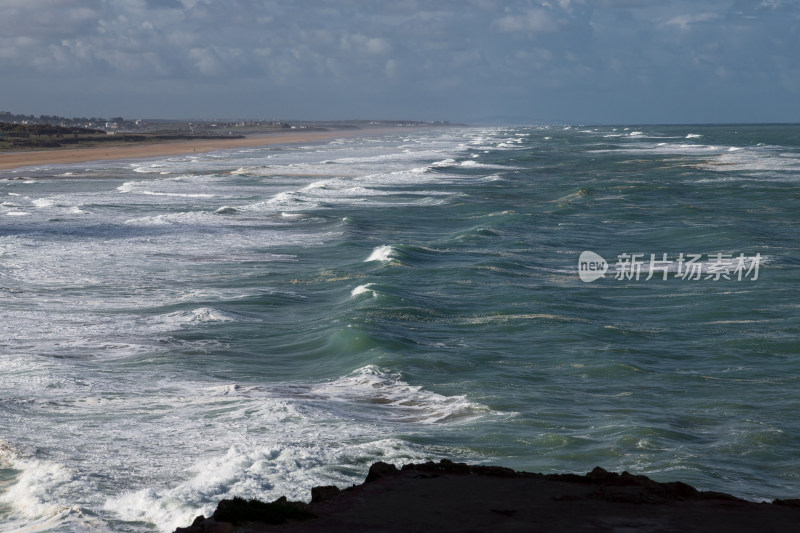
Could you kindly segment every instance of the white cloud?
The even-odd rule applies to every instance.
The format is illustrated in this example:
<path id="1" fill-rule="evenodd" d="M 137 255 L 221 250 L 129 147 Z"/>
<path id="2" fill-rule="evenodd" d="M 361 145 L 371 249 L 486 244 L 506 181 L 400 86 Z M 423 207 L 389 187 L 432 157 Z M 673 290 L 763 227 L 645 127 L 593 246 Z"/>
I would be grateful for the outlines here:
<path id="1" fill-rule="evenodd" d="M 511 15 L 498 19 L 494 22 L 493 26 L 504 32 L 531 32 L 535 33 L 550 32 L 555 32 L 562 28 L 562 22 L 554 19 L 548 11 L 544 9 L 535 8 L 518 15 Z"/>
<path id="2" fill-rule="evenodd" d="M 386 54 L 390 49 L 390 45 L 386 39 L 377 37 L 370 37 L 360 34 L 352 34 L 343 36 L 340 41 L 340 45 L 343 50 L 362 52 L 370 54 Z"/>
<path id="3" fill-rule="evenodd" d="M 681 15 L 673 18 L 667 21 L 666 24 L 671 25 L 676 25 L 682 30 L 688 29 L 690 25 L 700 22 L 706 22 L 719 19 L 720 15 L 713 13 L 699 13 L 701 14 L 685 15 Z"/>

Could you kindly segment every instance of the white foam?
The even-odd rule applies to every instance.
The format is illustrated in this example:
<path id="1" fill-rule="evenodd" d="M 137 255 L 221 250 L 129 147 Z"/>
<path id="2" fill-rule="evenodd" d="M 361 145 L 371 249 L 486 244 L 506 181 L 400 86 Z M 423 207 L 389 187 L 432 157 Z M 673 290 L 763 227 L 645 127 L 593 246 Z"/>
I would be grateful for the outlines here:
<path id="1" fill-rule="evenodd" d="M 460 163 L 459 166 L 467 168 L 475 168 L 498 169 L 509 169 L 509 170 L 521 168 L 508 165 L 502 165 L 481 163 L 473 160 L 465 160 Z"/>
<path id="2" fill-rule="evenodd" d="M 116 188 L 117 191 L 125 193 L 134 192 L 137 184 L 141 182 L 128 181 L 130 182 L 125 182 L 121 185 Z"/>
<path id="3" fill-rule="evenodd" d="M 35 206 L 39 208 L 43 208 L 50 207 L 54 205 L 54 201 L 52 199 L 48 198 L 39 198 L 38 199 L 34 199 L 31 203 Z"/>
<path id="4" fill-rule="evenodd" d="M 210 307 L 200 307 L 189 311 L 177 313 L 167 316 L 177 318 L 179 323 L 194 323 L 217 322 L 231 322 L 236 320 L 235 316 L 229 313 Z"/>
<path id="5" fill-rule="evenodd" d="M 700 134 L 699 134 L 690 133 L 686 135 L 685 139 L 700 138 L 704 136 Z"/>
<path id="6" fill-rule="evenodd" d="M 391 255 L 394 251 L 390 245 L 382 245 L 373 249 L 372 253 L 366 258 L 364 262 L 379 261 L 384 262 L 388 262 L 392 259 Z"/>
<path id="7" fill-rule="evenodd" d="M 322 484 L 345 485 L 363 476 L 363 471 L 342 469 L 340 465 L 351 465 L 355 462 L 368 464 L 369 458 L 380 457 L 384 460 L 413 458 L 422 454 L 414 446 L 387 436 L 386 422 L 409 424 L 455 423 L 486 415 L 491 411 L 460 396 L 444 396 L 404 382 L 399 375 L 369 364 L 341 378 L 316 383 L 279 385 L 273 388 L 225 384 L 203 389 L 175 391 L 184 406 L 188 401 L 202 412 L 218 412 L 199 428 L 189 420 L 183 429 L 188 447 L 195 436 L 213 434 L 217 437 L 205 443 L 206 448 L 216 442 L 227 443 L 226 448 L 195 460 L 187 475 L 176 477 L 170 484 L 146 486 L 107 498 L 103 508 L 124 520 L 153 522 L 163 531 L 171 531 L 178 525 L 186 524 L 199 514 L 208 515 L 218 500 L 235 495 L 270 500 L 282 495 L 295 499 L 307 500 L 310 487 Z M 164 437 L 176 430 L 163 428 Z M 173 451 L 181 457 L 181 449 Z"/>
<path id="8" fill-rule="evenodd" d="M 124 224 L 128 225 L 149 226 L 189 225 L 198 225 L 207 222 L 209 215 L 202 212 L 191 211 L 187 212 L 183 212 L 149 216 L 125 220 Z"/>
<path id="9" fill-rule="evenodd" d="M 363 284 L 356 287 L 351 291 L 351 297 L 356 297 L 362 294 L 369 293 L 374 297 L 377 296 L 377 292 L 369 288 L 375 284 L 371 283 L 366 283 L 368 284 Z"/>
<path id="10" fill-rule="evenodd" d="M 408 422 L 428 424 L 473 419 L 489 412 L 487 407 L 470 402 L 463 395 L 446 396 L 425 390 L 420 386 L 411 385 L 401 380 L 399 374 L 390 372 L 373 365 L 368 365 L 354 371 L 348 375 L 333 381 L 312 386 L 310 392 L 317 396 L 322 396 L 332 402 L 354 401 L 372 406 L 381 406 L 379 416 L 398 422 Z"/>
<path id="11" fill-rule="evenodd" d="M 775 148 L 765 147 L 750 148 L 736 147 L 731 147 L 716 157 L 700 163 L 699 167 L 708 170 L 723 172 L 746 172 L 752 176 L 761 179 L 772 179 L 782 181 L 797 181 L 797 172 L 800 172 L 800 156 L 793 152 L 778 152 Z"/>
<path id="12" fill-rule="evenodd" d="M 174 312 L 164 316 L 165 323 L 171 328 L 178 328 L 197 324 L 213 322 L 234 322 L 239 319 L 236 315 L 210 307 L 200 307 L 187 311 Z"/>
<path id="13" fill-rule="evenodd" d="M 656 143 L 644 143 L 638 144 L 634 147 L 627 146 L 609 149 L 588 150 L 589 153 L 620 153 L 643 154 L 653 153 L 683 155 L 706 155 L 715 152 L 722 152 L 724 148 L 714 145 L 690 144 L 674 144 L 667 142 L 660 142 Z"/>
<path id="14" fill-rule="evenodd" d="M 215 196 L 211 194 L 201 193 L 178 193 L 164 192 L 148 191 L 139 191 L 140 194 L 159 196 L 184 197 L 182 198 L 211 198 Z"/>
<path id="15" fill-rule="evenodd" d="M 83 482 L 76 473 L 64 466 L 51 461 L 22 456 L 7 442 L 0 440 L 0 467 L 9 468 L 18 472 L 13 482 L 4 486 L 0 496 L 0 506 L 7 506 L 10 512 L 3 525 L 0 525 L 0 531 L 34 532 L 47 531 L 69 524 L 81 531 L 109 531 L 99 520 L 86 517 L 80 508 L 62 499 L 63 495 L 80 486 Z"/>
<path id="16" fill-rule="evenodd" d="M 340 444 L 343 435 L 328 434 L 323 428 L 317 439 L 301 444 L 284 442 L 259 445 L 255 442 L 231 445 L 225 453 L 199 461 L 189 469 L 190 477 L 169 487 L 140 489 L 107 499 L 103 508 L 123 520 L 155 523 L 161 532 L 167 533 L 192 522 L 193 518 L 201 514 L 210 516 L 219 500 L 236 496 L 270 501 L 280 496 L 286 496 L 291 500 L 308 501 L 311 487 L 321 484 L 342 486 L 352 483 L 356 480 L 329 466 L 350 462 L 355 457 L 381 457 L 386 461 L 406 462 L 424 458 L 422 454 L 411 449 L 401 441 L 386 438 L 363 443 Z"/>

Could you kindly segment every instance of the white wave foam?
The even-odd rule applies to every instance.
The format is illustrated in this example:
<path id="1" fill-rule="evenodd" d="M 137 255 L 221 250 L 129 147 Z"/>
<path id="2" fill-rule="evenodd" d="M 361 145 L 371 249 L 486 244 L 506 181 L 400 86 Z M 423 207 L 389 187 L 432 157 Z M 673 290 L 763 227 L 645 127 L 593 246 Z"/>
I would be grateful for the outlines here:
<path id="1" fill-rule="evenodd" d="M 130 225 L 153 226 L 184 225 L 196 225 L 208 223 L 213 223 L 209 219 L 212 215 L 204 212 L 191 211 L 187 212 L 182 212 L 157 215 L 125 220 L 123 224 Z"/>
<path id="2" fill-rule="evenodd" d="M 370 293 L 373 297 L 377 296 L 377 292 L 369 288 L 375 284 L 371 283 L 366 283 L 368 284 L 363 284 L 356 287 L 351 291 L 351 297 L 355 297 L 362 294 L 366 293 Z"/>
<path id="3" fill-rule="evenodd" d="M 642 154 L 653 153 L 683 155 L 705 155 L 715 152 L 721 152 L 724 148 L 714 145 L 690 144 L 674 144 L 666 142 L 661 142 L 657 143 L 644 143 L 640 144 L 635 147 L 623 147 L 608 149 L 589 150 L 590 153 L 621 153 Z"/>
<path id="4" fill-rule="evenodd" d="M 705 161 L 698 166 L 703 169 L 724 172 L 732 172 L 736 171 L 752 173 L 755 177 L 782 180 L 797 180 L 797 174 L 800 170 L 800 157 L 795 153 L 777 152 L 773 149 L 764 147 L 756 148 L 749 148 L 731 147 L 713 159 Z"/>
<path id="5" fill-rule="evenodd" d="M 180 193 L 164 192 L 150 191 L 144 190 L 138 192 L 141 194 L 156 196 L 180 197 L 187 198 L 211 198 L 215 195 L 204 193 Z"/>
<path id="6" fill-rule="evenodd" d="M 35 199 L 31 202 L 35 207 L 42 208 L 51 207 L 54 205 L 54 201 L 50 198 L 37 198 L 39 199 Z"/>
<path id="7" fill-rule="evenodd" d="M 192 174 L 184 174 L 164 179 L 157 179 L 142 181 L 131 181 L 125 182 L 116 188 L 117 192 L 128 194 L 137 194 L 169 198 L 198 198 L 202 199 L 226 196 L 220 193 L 225 190 L 214 186 L 220 181 L 208 176 L 200 176 Z M 213 192 L 207 192 L 210 188 Z"/>
<path id="8" fill-rule="evenodd" d="M 139 173 L 162 173 L 163 169 L 164 169 L 168 166 L 163 163 L 155 163 L 148 165 L 142 165 L 132 164 L 133 171 Z"/>
<path id="9" fill-rule="evenodd" d="M 273 196 L 273 197 L 266 201 L 266 204 L 276 206 L 289 206 L 301 204 L 305 201 L 299 197 L 299 193 L 292 191 L 284 191 Z"/>
<path id="10" fill-rule="evenodd" d="M 308 501 L 311 487 L 321 484 L 343 485 L 354 482 L 356 476 L 349 476 L 329 465 L 352 463 L 355 457 L 381 457 L 385 460 L 406 462 L 423 458 L 422 454 L 411 449 L 404 443 L 395 439 L 384 439 L 363 443 L 341 445 L 338 435 L 321 433 L 318 439 L 313 439 L 302 445 L 289 442 L 258 446 L 234 444 L 224 454 L 202 460 L 190 469 L 191 477 L 170 488 L 149 488 L 127 493 L 108 499 L 103 507 L 123 520 L 155 523 L 165 533 L 192 522 L 193 518 L 201 514 L 209 517 L 219 500 L 236 496 L 270 501 L 283 494 L 291 500 Z M 364 477 L 360 471 L 357 477 Z"/>
<path id="11" fill-rule="evenodd" d="M 86 517 L 80 508 L 60 499 L 58 495 L 70 494 L 71 490 L 84 483 L 77 474 L 61 464 L 32 457 L 24 457 L 7 442 L 0 440 L 0 467 L 17 471 L 14 480 L 4 485 L 0 497 L 0 507 L 5 507 L 9 510 L 8 517 L 0 530 L 5 531 L 33 532 L 46 531 L 61 528 L 68 524 L 81 531 L 109 531 L 99 520 Z"/>
<path id="12" fill-rule="evenodd" d="M 507 169 L 512 170 L 521 168 L 508 165 L 502 165 L 481 163 L 473 160 L 465 160 L 458 165 L 465 168 L 476 168 L 499 169 Z"/>
<path id="13" fill-rule="evenodd" d="M 173 313 L 164 316 L 168 324 L 175 326 L 185 326 L 199 323 L 222 322 L 232 322 L 237 320 L 236 315 L 210 307 L 200 307 L 195 309 Z"/>
<path id="14" fill-rule="evenodd" d="M 130 182 L 125 182 L 121 185 L 116 188 L 117 192 L 128 193 L 136 191 L 136 186 L 141 182 L 132 181 L 128 181 Z"/>
<path id="15" fill-rule="evenodd" d="M 332 382 L 323 383 L 311 387 L 311 392 L 316 396 L 324 396 L 328 401 L 337 402 L 347 401 L 382 406 L 380 416 L 396 422 L 433 423 L 472 419 L 488 412 L 488 408 L 468 401 L 464 395 L 445 396 L 402 381 L 399 374 L 386 371 L 374 365 L 368 365 Z"/>
<path id="16" fill-rule="evenodd" d="M 686 135 L 685 139 L 700 138 L 704 136 L 700 134 L 699 134 L 690 133 Z"/>
<path id="17" fill-rule="evenodd" d="M 382 245 L 373 249 L 372 253 L 366 258 L 364 262 L 378 261 L 385 262 L 389 262 L 392 258 L 391 254 L 395 251 L 393 249 L 390 245 Z"/>

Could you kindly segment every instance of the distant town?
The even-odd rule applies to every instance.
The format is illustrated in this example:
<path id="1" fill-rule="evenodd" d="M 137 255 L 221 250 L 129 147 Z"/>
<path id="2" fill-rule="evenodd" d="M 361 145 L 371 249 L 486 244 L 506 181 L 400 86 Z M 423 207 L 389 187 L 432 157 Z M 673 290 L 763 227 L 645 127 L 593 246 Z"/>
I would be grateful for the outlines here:
<path id="1" fill-rule="evenodd" d="M 174 140 L 237 138 L 263 133 L 297 130 L 322 131 L 379 127 L 394 127 L 430 125 L 451 125 L 445 121 L 424 122 L 420 121 L 373 120 L 318 121 L 254 120 L 197 120 L 127 119 L 121 116 L 108 118 L 94 117 L 66 117 L 46 115 L 35 116 L 0 111 L 0 151 L 17 151 L 83 147 L 141 142 L 160 142 Z"/>

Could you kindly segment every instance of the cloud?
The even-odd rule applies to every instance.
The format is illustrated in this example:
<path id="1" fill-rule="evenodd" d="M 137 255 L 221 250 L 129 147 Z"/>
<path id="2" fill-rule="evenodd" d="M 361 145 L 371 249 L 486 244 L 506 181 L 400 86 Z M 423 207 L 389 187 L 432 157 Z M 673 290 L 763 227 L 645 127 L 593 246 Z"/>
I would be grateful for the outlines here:
<path id="1" fill-rule="evenodd" d="M 336 102 L 337 116 L 355 116 L 384 105 L 400 118 L 421 113 L 492 106 L 531 115 L 541 106 L 571 114 L 576 104 L 612 111 L 599 95 L 616 95 L 620 103 L 649 91 L 668 102 L 677 93 L 736 90 L 755 95 L 771 84 L 796 97 L 800 91 L 800 58 L 796 53 L 799 11 L 797 3 L 775 0 L 532 0 L 460 0 L 372 2 L 357 0 L 272 0 L 268 1 L 230 0 L 3 0 L 0 18 L 0 99 L 7 108 L 35 111 L 42 103 L 83 102 L 76 114 L 98 114 L 97 101 L 133 106 L 112 113 L 135 116 L 137 107 L 163 101 L 163 114 L 190 116 L 197 103 L 212 116 L 221 116 L 269 102 L 287 114 L 312 112 L 309 102 Z M 173 98 L 152 98 L 161 91 Z"/>
<path id="2" fill-rule="evenodd" d="M 7 0 L 3 2 L 0 20 L 0 33 L 7 36 L 25 36 L 44 40 L 50 38 L 71 35 L 76 32 L 89 31 L 99 18 L 99 11 L 100 5 L 98 1 L 90 0 L 79 5 L 68 0 Z"/>
<path id="3" fill-rule="evenodd" d="M 521 14 L 511 15 L 498 19 L 494 22 L 493 26 L 503 32 L 531 32 L 535 33 L 550 32 L 556 32 L 563 26 L 563 22 L 554 19 L 546 9 L 533 8 Z"/>
<path id="4" fill-rule="evenodd" d="M 682 30 L 688 29 L 690 25 L 702 22 L 707 22 L 716 20 L 720 18 L 720 15 L 715 13 L 700 13 L 690 15 L 686 14 L 674 17 L 666 22 L 667 25 L 676 25 Z"/>
<path id="5" fill-rule="evenodd" d="M 185 6 L 178 0 L 145 0 L 148 7 L 158 9 L 181 9 Z"/>
<path id="6" fill-rule="evenodd" d="M 386 39 L 379 37 L 370 37 L 360 34 L 349 34 L 343 36 L 340 41 L 340 45 L 343 50 L 349 51 L 353 51 L 370 54 L 376 54 L 378 55 L 387 53 L 390 49 L 390 45 Z"/>

